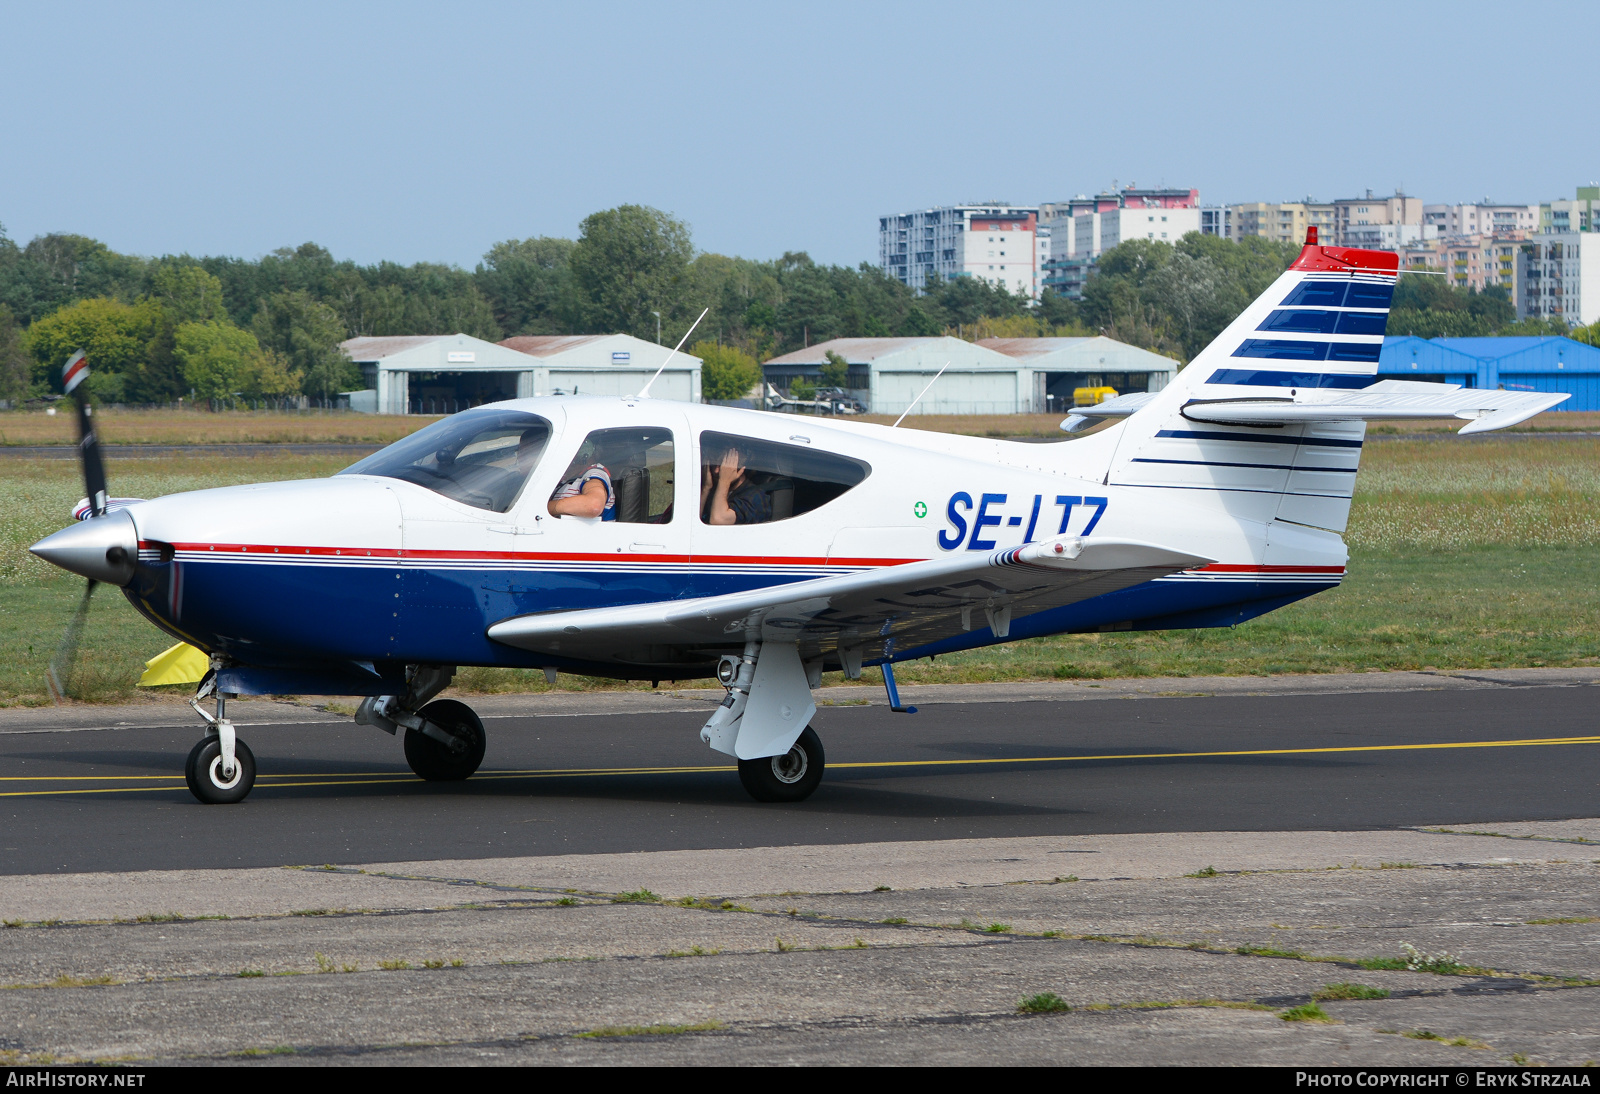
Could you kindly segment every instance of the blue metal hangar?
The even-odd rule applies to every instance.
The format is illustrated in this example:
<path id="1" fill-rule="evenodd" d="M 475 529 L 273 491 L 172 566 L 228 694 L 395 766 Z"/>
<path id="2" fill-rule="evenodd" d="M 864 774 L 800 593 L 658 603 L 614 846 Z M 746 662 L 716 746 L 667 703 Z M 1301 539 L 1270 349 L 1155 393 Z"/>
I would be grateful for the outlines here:
<path id="1" fill-rule="evenodd" d="M 1555 411 L 1600 411 L 1600 349 L 1560 336 L 1528 337 L 1421 338 L 1402 336 L 1385 338 L 1378 369 L 1380 378 L 1421 380 L 1457 384 L 1469 388 L 1571 393 L 1572 398 L 1555 407 Z"/>

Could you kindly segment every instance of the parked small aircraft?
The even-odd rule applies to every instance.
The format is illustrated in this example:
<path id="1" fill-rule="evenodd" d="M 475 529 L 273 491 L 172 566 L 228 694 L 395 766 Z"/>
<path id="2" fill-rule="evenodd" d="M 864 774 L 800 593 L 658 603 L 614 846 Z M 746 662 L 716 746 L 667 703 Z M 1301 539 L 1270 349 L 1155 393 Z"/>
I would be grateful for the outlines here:
<path id="1" fill-rule="evenodd" d="M 1313 232 L 1297 261 L 1164 389 L 1074 409 L 1064 429 L 1112 419 L 1109 429 L 1056 444 L 1019 443 L 632 397 L 549 397 L 495 403 L 447 417 L 325 479 L 204 490 L 141 501 L 108 498 L 77 354 L 64 375 L 78 402 L 88 500 L 82 521 L 33 545 L 34 554 L 95 582 L 113 583 L 152 624 L 211 656 L 194 704 L 209 726 L 187 760 L 188 785 L 201 802 L 238 802 L 252 789 L 256 763 L 225 714 L 228 697 L 293 693 L 364 696 L 355 720 L 403 736 L 407 762 L 425 780 L 467 779 L 485 755 L 483 724 L 463 702 L 436 699 L 460 665 L 519 666 L 637 680 L 719 679 L 728 693 L 700 732 L 709 747 L 737 758 L 742 784 L 759 801 L 801 801 L 819 785 L 826 756 L 811 722 L 821 672 L 879 665 L 896 711 L 894 663 L 1003 641 L 1066 632 L 1230 626 L 1340 583 L 1348 556 L 1343 538 L 1367 421 L 1459 417 L 1467 434 L 1516 424 L 1567 397 L 1374 379 L 1397 268 L 1395 253 L 1318 246 Z"/>

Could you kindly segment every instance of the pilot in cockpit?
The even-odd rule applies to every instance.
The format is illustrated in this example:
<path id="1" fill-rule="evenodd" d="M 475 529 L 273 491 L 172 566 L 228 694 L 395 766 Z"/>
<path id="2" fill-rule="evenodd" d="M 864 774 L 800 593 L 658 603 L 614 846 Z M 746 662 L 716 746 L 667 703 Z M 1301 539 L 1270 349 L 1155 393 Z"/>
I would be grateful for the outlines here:
<path id="1" fill-rule="evenodd" d="M 626 454 L 605 452 L 597 445 L 586 443 L 568 470 L 568 474 L 552 494 L 547 508 L 552 516 L 570 516 L 608 521 L 616 520 L 616 499 L 611 470 L 604 461 L 614 455 L 624 459 Z"/>

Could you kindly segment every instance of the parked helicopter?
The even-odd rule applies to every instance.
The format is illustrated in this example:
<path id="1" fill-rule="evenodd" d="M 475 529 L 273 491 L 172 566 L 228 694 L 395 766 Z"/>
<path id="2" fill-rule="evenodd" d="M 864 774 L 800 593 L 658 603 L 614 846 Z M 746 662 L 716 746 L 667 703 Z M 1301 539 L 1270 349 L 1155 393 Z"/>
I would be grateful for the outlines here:
<path id="1" fill-rule="evenodd" d="M 436 699 L 460 665 L 515 666 L 648 681 L 717 677 L 727 694 L 700 732 L 709 747 L 735 757 L 744 787 L 759 801 L 801 801 L 816 789 L 826 765 L 812 695 L 823 671 L 881 666 L 891 706 L 900 711 L 894 663 L 1028 637 L 1069 632 L 1230 626 L 1340 583 L 1346 568 L 1345 529 L 1367 421 L 1461 417 L 1467 434 L 1516 424 L 1567 397 L 1374 379 L 1398 264 L 1395 253 L 1319 246 L 1313 229 L 1297 261 L 1162 390 L 1075 409 L 1064 429 L 1112 419 L 1109 429 L 1056 444 L 1029 444 L 633 397 L 547 397 L 495 403 L 447 417 L 325 479 L 211 489 L 146 500 L 109 500 L 77 353 L 64 374 L 77 399 L 88 500 L 83 520 L 33 545 L 34 554 L 90 580 L 114 584 L 153 625 L 210 655 L 210 669 L 191 703 L 209 724 L 187 761 L 188 786 L 202 803 L 239 802 L 252 788 L 256 762 L 226 716 L 226 699 L 267 693 L 361 695 L 356 721 L 402 735 L 407 763 L 424 780 L 467 779 L 485 755 L 483 724 L 463 702 Z"/>

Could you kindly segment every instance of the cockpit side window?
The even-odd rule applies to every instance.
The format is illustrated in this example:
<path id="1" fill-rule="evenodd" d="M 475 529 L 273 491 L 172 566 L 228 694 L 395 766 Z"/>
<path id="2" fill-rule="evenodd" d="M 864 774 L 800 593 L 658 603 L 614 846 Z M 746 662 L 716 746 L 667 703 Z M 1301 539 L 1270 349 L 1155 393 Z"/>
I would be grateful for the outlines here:
<path id="1" fill-rule="evenodd" d="M 701 433 L 701 522 L 714 525 L 751 524 L 779 521 L 818 509 L 860 483 L 870 474 L 871 467 L 863 461 L 801 446 L 708 431 Z"/>
<path id="2" fill-rule="evenodd" d="M 339 473 L 390 477 L 420 485 L 459 502 L 488 511 L 505 513 L 513 506 L 549 442 L 552 430 L 549 420 L 530 413 L 506 410 L 481 410 L 449 416 L 369 456 Z"/>
<path id="3" fill-rule="evenodd" d="M 675 482 L 674 433 L 666 427 L 596 429 L 587 436 L 557 486 L 550 503 L 552 514 L 559 515 L 558 503 L 581 495 L 590 481 L 597 480 L 605 485 L 605 505 L 599 515 L 602 520 L 624 523 L 668 524 L 672 519 Z"/>

